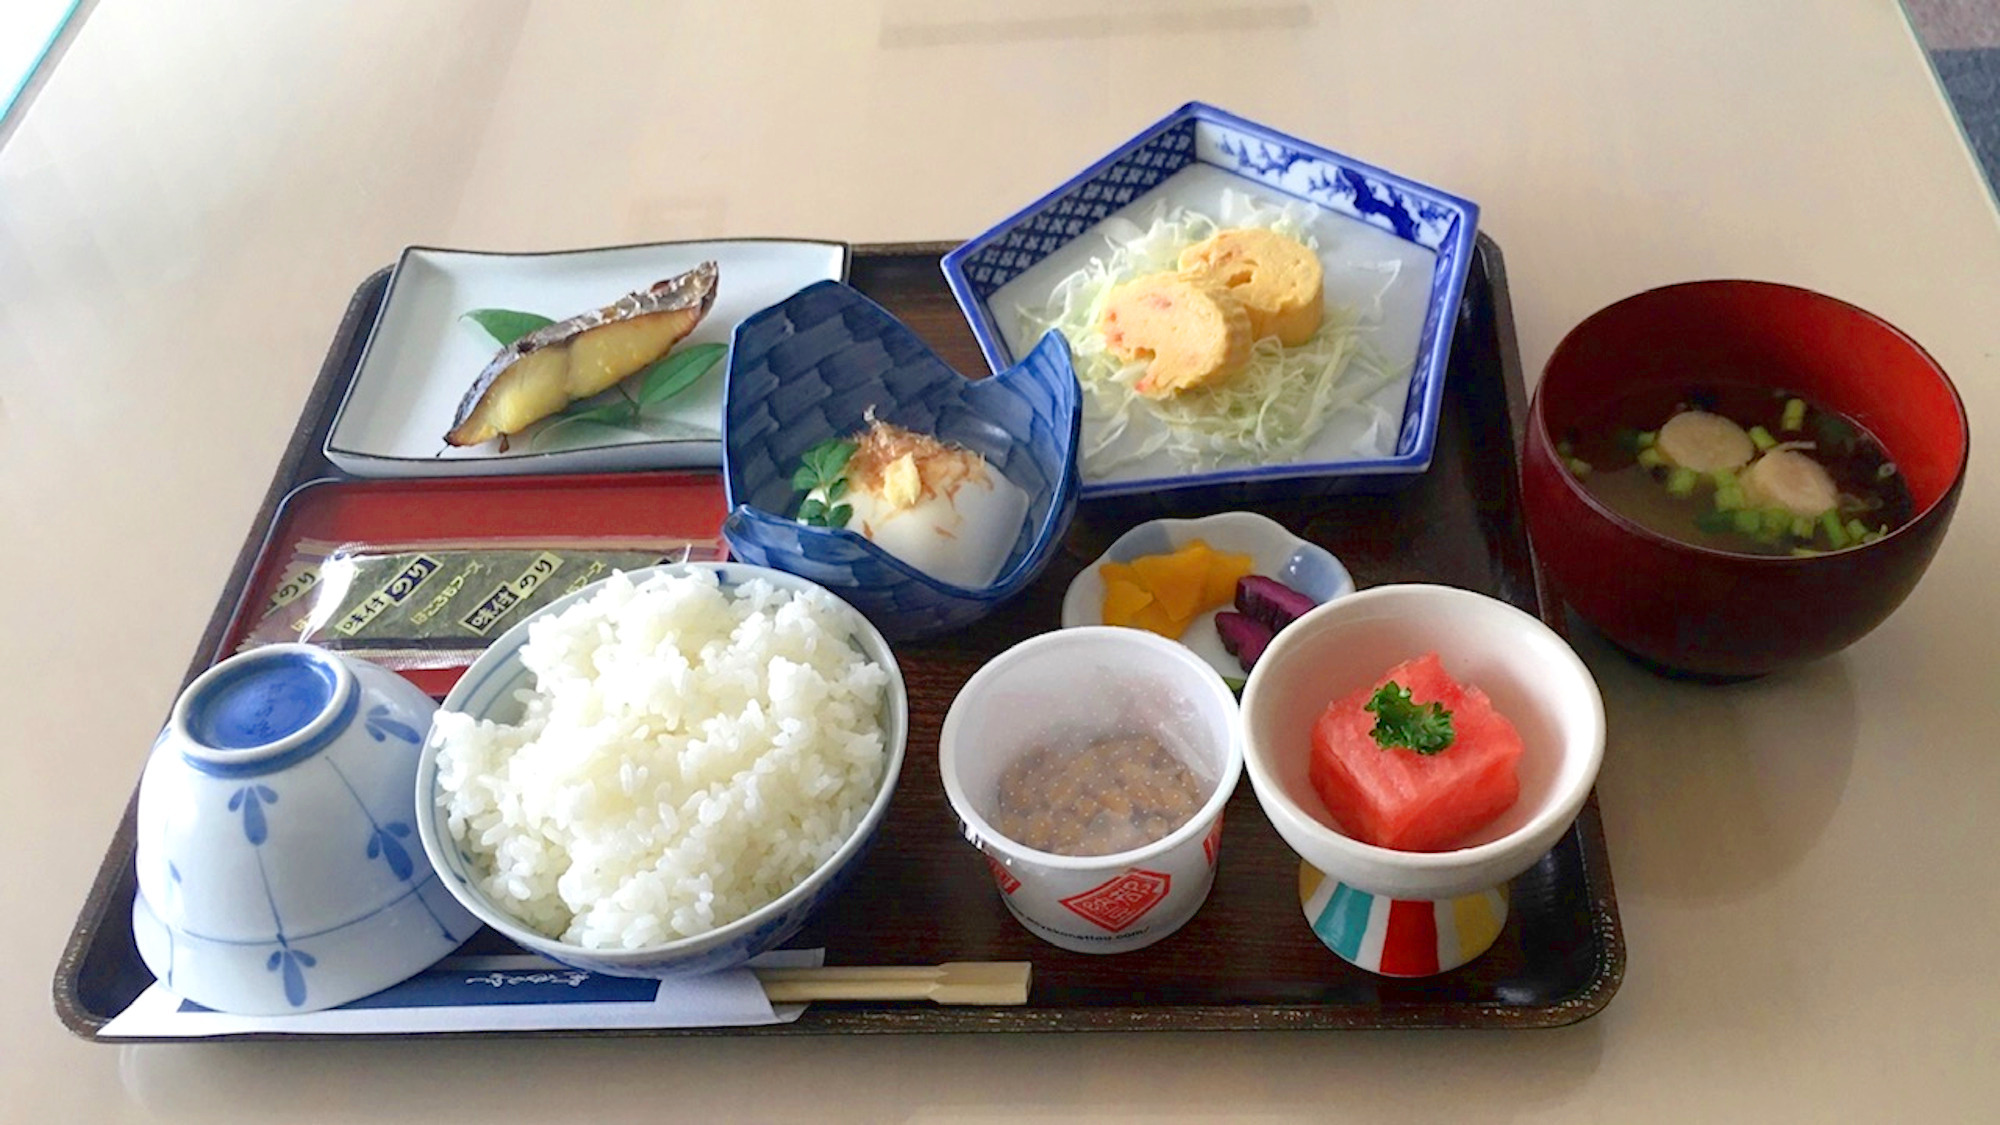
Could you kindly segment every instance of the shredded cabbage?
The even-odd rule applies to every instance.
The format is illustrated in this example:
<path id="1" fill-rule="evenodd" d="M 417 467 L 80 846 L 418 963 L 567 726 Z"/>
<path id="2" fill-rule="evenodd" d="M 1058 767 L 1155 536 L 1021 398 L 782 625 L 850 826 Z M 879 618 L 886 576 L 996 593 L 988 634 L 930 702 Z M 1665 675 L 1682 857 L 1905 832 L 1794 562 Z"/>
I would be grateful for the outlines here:
<path id="1" fill-rule="evenodd" d="M 1292 462 L 1338 414 L 1357 411 L 1367 419 L 1351 454 L 1357 458 L 1389 456 L 1399 435 L 1399 417 L 1369 402 L 1370 396 L 1408 373 L 1407 365 L 1391 364 L 1368 337 L 1381 322 L 1381 297 L 1396 280 L 1399 263 L 1363 266 L 1386 277 L 1368 310 L 1328 307 L 1320 330 L 1306 343 L 1286 349 L 1272 336 L 1256 341 L 1247 369 L 1225 386 L 1192 390 L 1162 399 L 1144 397 L 1135 388 L 1148 363 L 1122 361 L 1110 351 L 1097 325 L 1112 290 L 1143 275 L 1177 271 L 1180 252 L 1226 228 L 1218 219 L 1184 208 L 1161 208 L 1146 226 L 1116 218 L 1104 230 L 1115 248 L 1109 258 L 1097 258 L 1057 283 L 1046 305 L 1017 310 L 1032 340 L 1053 327 L 1069 339 L 1084 397 L 1083 475 L 1093 480 L 1164 449 L 1184 470 L 1201 471 L 1232 465 Z M 1228 229 L 1265 226 L 1320 251 L 1308 226 L 1313 209 L 1303 202 L 1281 207 L 1229 192 L 1222 201 Z"/>

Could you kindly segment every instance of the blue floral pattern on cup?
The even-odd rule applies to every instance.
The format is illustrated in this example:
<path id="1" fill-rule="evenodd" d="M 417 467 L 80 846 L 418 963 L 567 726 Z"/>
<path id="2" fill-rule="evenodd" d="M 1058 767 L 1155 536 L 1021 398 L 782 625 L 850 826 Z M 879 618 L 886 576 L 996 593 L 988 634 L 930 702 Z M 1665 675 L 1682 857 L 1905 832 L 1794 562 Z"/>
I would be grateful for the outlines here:
<path id="1" fill-rule="evenodd" d="M 368 858 L 382 858 L 399 879 L 408 880 L 413 873 L 414 869 L 408 852 L 400 840 L 410 838 L 413 832 L 411 825 L 401 822 L 394 822 L 376 828 L 370 836 L 367 848 Z"/>
<path id="2" fill-rule="evenodd" d="M 280 948 L 269 955 L 266 969 L 274 972 L 281 971 L 285 997 L 293 1007 L 303 1006 L 309 997 L 303 970 L 317 965 L 316 959 L 308 953 L 291 948 L 284 931 L 284 924 L 270 880 L 269 870 L 260 851 L 257 857 L 257 869 L 270 910 L 275 940 Z M 269 821 L 264 812 L 265 806 L 275 806 L 279 801 L 279 795 L 271 786 L 259 783 L 240 786 L 229 797 L 227 807 L 230 812 L 241 812 L 245 837 L 252 847 L 261 849 L 270 838 Z M 180 882 L 178 870 L 169 864 L 170 877 L 176 882 Z"/>
<path id="3" fill-rule="evenodd" d="M 445 893 L 431 864 L 415 845 L 415 772 L 430 700 L 406 680 L 360 661 L 301 645 L 284 645 L 234 656 L 191 685 L 151 757 L 141 784 L 134 933 L 145 964 L 176 993 L 208 1008 L 246 1013 L 315 1010 L 381 990 L 450 952 L 476 929 L 476 921 Z M 259 689 L 258 676 L 299 677 L 304 670 L 323 676 L 332 688 L 317 711 L 301 711 L 264 743 L 244 750 L 202 741 L 203 726 L 183 719 L 203 714 L 205 686 L 219 684 L 243 698 Z M 191 818 L 161 811 L 171 809 L 205 809 Z"/>
<path id="4" fill-rule="evenodd" d="M 410 823 L 402 820 L 378 821 L 352 782 L 338 764 L 330 760 L 326 764 L 338 777 L 342 785 L 352 797 L 361 816 L 366 820 L 369 829 L 365 849 L 366 859 L 383 861 L 397 880 L 409 882 L 418 872 L 410 850 L 402 841 L 409 839 L 416 832 Z M 452 937 L 452 928 L 424 902 L 424 908 L 447 939 Z"/>
<path id="5" fill-rule="evenodd" d="M 376 742 L 382 742 L 391 736 L 414 745 L 421 742 L 421 735 L 411 726 L 394 716 L 387 704 L 379 704 L 369 709 L 365 719 L 365 729 Z"/>
<path id="6" fill-rule="evenodd" d="M 294 1007 L 304 1006 L 308 998 L 303 969 L 317 966 L 317 961 L 310 953 L 286 946 L 270 954 L 266 967 L 268 971 L 281 972 L 286 999 Z"/>
<path id="7" fill-rule="evenodd" d="M 232 812 L 241 812 L 245 836 L 253 846 L 262 845 L 268 837 L 268 823 L 262 808 L 267 804 L 275 804 L 278 800 L 278 794 L 268 786 L 260 784 L 242 786 L 233 792 L 228 801 L 227 808 Z"/>

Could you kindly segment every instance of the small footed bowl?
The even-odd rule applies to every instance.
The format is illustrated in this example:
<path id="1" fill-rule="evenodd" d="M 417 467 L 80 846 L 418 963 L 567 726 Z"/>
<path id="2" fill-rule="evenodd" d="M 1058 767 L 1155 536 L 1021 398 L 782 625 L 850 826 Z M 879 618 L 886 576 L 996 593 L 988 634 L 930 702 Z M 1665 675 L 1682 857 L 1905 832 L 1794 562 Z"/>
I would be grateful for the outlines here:
<path id="1" fill-rule="evenodd" d="M 213 1010 L 256 1015 L 308 1012 L 336 1006 L 399 983 L 448 955 L 477 929 L 477 922 L 445 892 L 414 837 L 417 751 L 436 705 L 409 681 L 360 660 L 299 643 L 241 653 L 202 673 L 180 697 L 142 775 L 137 814 L 135 936 L 143 962 L 169 990 Z"/>
<path id="2" fill-rule="evenodd" d="M 980 618 L 1033 581 L 1052 559 L 1074 514 L 1080 489 L 1075 450 L 1081 425 L 1079 390 L 1066 341 L 1050 332 L 1024 361 L 987 379 L 968 380 L 951 369 L 894 316 L 849 286 L 823 281 L 744 321 L 736 331 L 730 354 L 724 410 L 724 473 L 730 512 L 722 530 L 735 559 L 787 571 L 830 589 L 861 611 L 888 637 L 902 639 L 953 630 Z M 940 581 L 892 556 L 853 530 L 803 526 L 790 516 L 801 496 L 791 482 L 804 453 L 824 440 L 849 437 L 864 428 L 870 409 L 885 421 L 965 446 L 1029 495 L 1028 513 L 995 580 L 975 589 Z"/>
<path id="3" fill-rule="evenodd" d="M 1315 931 L 1334 951 L 1355 964 L 1387 975 L 1417 976 L 1446 971 L 1483 953 L 1498 934 L 1506 913 L 1504 884 L 1532 866 L 1562 838 L 1589 796 L 1603 756 L 1606 722 L 1599 690 L 1586 667 L 1563 640 L 1542 622 L 1503 601 L 1435 584 L 1376 587 L 1322 604 L 1280 632 L 1254 668 L 1244 690 L 1245 768 L 1260 803 L 1282 838 L 1302 857 L 1301 898 Z M 1328 704 L 1405 660 L 1437 651 L 1452 678 L 1481 689 L 1518 730 L 1525 748 L 1518 767 L 1521 794 L 1510 809 L 1454 851 L 1408 852 L 1365 844 L 1345 834 L 1332 820 L 1309 780 L 1312 726 Z"/>
<path id="4" fill-rule="evenodd" d="M 414 785 L 420 804 L 418 827 L 423 849 L 442 874 L 445 889 L 482 922 L 525 949 L 576 968 L 616 976 L 654 978 L 686 976 L 732 969 L 785 942 L 849 881 L 872 842 L 892 799 L 904 758 L 908 725 L 908 702 L 903 677 L 885 638 L 858 613 L 853 613 L 851 644 L 889 673 L 881 717 L 886 763 L 878 789 L 860 823 L 833 856 L 785 894 L 742 918 L 699 935 L 635 949 L 595 949 L 559 940 L 533 929 L 494 902 L 477 886 L 473 860 L 452 841 L 446 811 L 438 806 L 438 740 L 426 740 Z M 524 707 L 517 693 L 532 686 L 533 678 L 519 656 L 534 624 L 600 592 L 601 581 L 555 601 L 508 630 L 474 662 L 444 700 L 442 709 L 502 723 L 518 722 Z M 814 583 L 781 571 L 738 563 L 667 564 L 627 573 L 636 585 L 660 573 L 713 572 L 725 589 L 759 578 L 785 591 L 823 590 Z"/>

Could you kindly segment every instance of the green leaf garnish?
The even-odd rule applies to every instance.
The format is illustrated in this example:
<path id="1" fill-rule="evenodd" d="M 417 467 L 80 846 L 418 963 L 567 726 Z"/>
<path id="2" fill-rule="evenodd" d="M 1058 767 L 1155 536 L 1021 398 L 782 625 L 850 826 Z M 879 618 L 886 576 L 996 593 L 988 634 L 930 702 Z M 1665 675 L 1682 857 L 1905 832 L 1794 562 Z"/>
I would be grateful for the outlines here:
<path id="1" fill-rule="evenodd" d="M 641 406 L 654 405 L 680 394 L 697 383 L 716 366 L 726 351 L 726 345 L 719 343 L 705 343 L 674 352 L 637 372 L 638 402 Z"/>
<path id="2" fill-rule="evenodd" d="M 846 492 L 845 467 L 858 446 L 854 442 L 832 437 L 812 447 L 801 456 L 801 465 L 791 478 L 794 488 L 809 495 L 801 504 L 796 518 L 809 526 L 843 528 L 852 516 L 852 507 L 846 504 L 828 506 Z"/>
<path id="3" fill-rule="evenodd" d="M 814 466 L 822 482 L 829 486 L 844 473 L 845 468 L 858 446 L 856 442 L 836 438 L 826 440 L 807 452 L 806 457 L 807 463 Z"/>
<path id="4" fill-rule="evenodd" d="M 632 433 L 630 408 L 621 403 L 591 411 L 583 415 L 558 415 L 531 431 L 526 448 L 530 450 L 544 450 L 557 447 L 554 436 L 567 433 L 578 426 L 603 431 L 598 440 L 608 440 L 614 435 Z"/>
<path id="5" fill-rule="evenodd" d="M 617 399 L 606 403 L 601 395 L 575 402 L 537 426 L 528 439 L 528 448 L 547 448 L 553 435 L 577 424 L 644 433 L 649 429 L 646 408 L 665 401 L 687 390 L 714 368 L 728 348 L 722 343 L 707 343 L 668 354 L 613 386 Z M 503 309 L 476 309 L 464 314 L 505 346 L 553 321 L 535 314 Z M 657 434 L 662 428 L 673 429 L 679 425 L 670 419 L 652 418 L 649 427 Z"/>
<path id="6" fill-rule="evenodd" d="M 502 347 L 510 346 L 524 336 L 554 323 L 551 319 L 534 313 L 515 310 L 492 308 L 481 308 L 464 313 L 464 318 L 473 322 L 490 336 Z"/>
<path id="7" fill-rule="evenodd" d="M 625 402 L 615 402 L 584 409 L 569 409 L 558 416 L 566 420 L 612 425 L 628 424 L 636 421 L 636 414 L 632 406 Z"/>
<path id="8" fill-rule="evenodd" d="M 1433 755 L 1449 747 L 1455 738 L 1450 713 L 1438 702 L 1421 705 L 1414 703 L 1410 690 L 1389 680 L 1377 690 L 1363 708 L 1377 716 L 1372 734 L 1378 745 L 1386 749 L 1402 747 L 1423 755 Z"/>
<path id="9" fill-rule="evenodd" d="M 668 399 L 693 385 L 712 368 L 726 351 L 726 345 L 712 343 L 697 346 L 669 355 L 614 386 L 618 401 L 593 403 L 594 399 L 579 400 L 557 414 L 537 433 L 538 437 L 570 423 L 582 423 L 636 430 L 643 429 L 645 408 Z M 626 388 L 637 385 L 637 398 Z M 506 310 L 477 310 L 487 312 Z"/>

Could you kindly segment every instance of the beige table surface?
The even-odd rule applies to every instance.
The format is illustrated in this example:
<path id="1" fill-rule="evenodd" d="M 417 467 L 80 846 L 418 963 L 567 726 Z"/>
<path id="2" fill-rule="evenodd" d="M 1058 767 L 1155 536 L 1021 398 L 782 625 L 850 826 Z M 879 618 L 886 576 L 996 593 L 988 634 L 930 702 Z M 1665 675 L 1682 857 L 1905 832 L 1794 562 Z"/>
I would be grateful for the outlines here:
<path id="1" fill-rule="evenodd" d="M 1783 279 L 1859 302 L 1912 332 L 1953 372 L 1982 434 L 2000 417 L 2000 223 L 1899 8 L 1887 0 L 1199 3 L 1090 0 L 675 4 L 367 0 L 353 3 L 102 0 L 0 155 L 0 678 L 0 842 L 16 859 L 1 884 L 0 1119 L 30 1121 L 501 1121 L 596 1120 L 1110 1121 L 1315 1120 L 1323 1116 L 1567 1120 L 1989 1119 L 2000 1099 L 2000 911 L 1996 647 L 1994 443 L 1980 441 L 1957 523 L 1924 584 L 1894 618 L 1844 656 L 1732 690 L 1672 686 L 1580 641 L 1606 692 L 1613 736 L 1599 785 L 1631 961 L 1622 991 L 1599 1018 L 1554 1032 L 142 1046 L 84 1044 L 57 1024 L 48 989 L 58 953 L 354 284 L 410 242 L 527 250 L 709 235 L 807 235 L 859 241 L 962 238 L 1033 197 L 1174 105 L 1199 97 L 1473 197 L 1506 254 L 1525 362 L 1535 372 L 1565 328 L 1610 300 L 1662 282 L 1722 275 Z"/>

